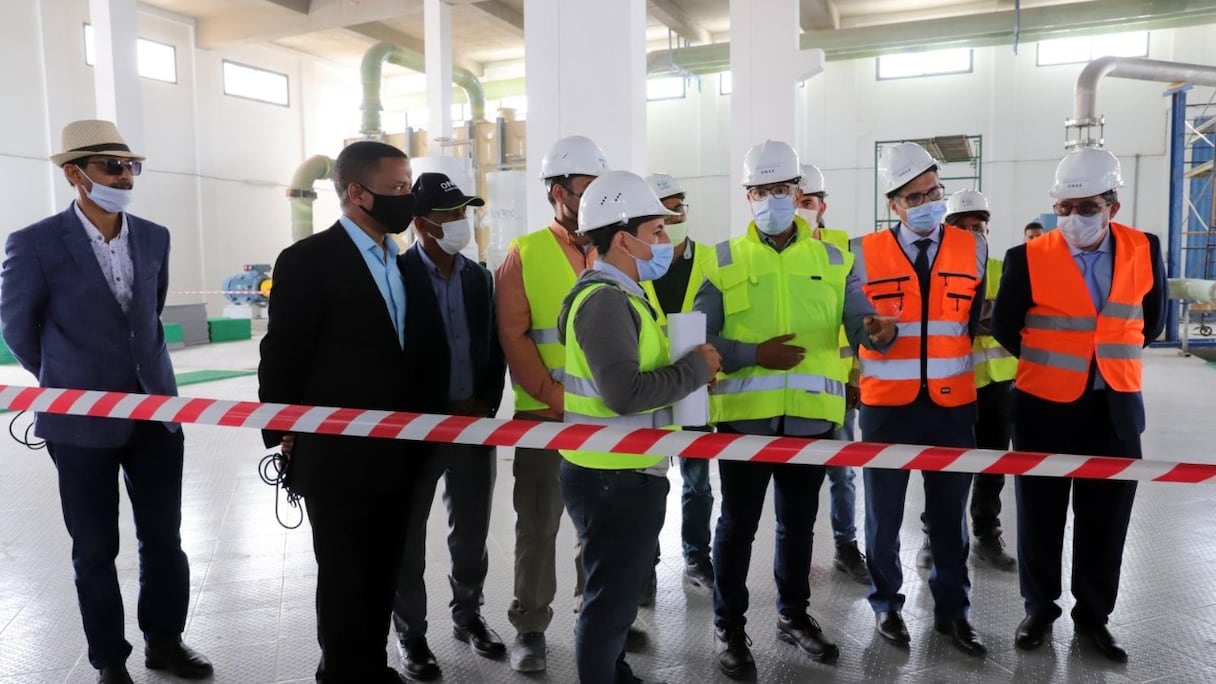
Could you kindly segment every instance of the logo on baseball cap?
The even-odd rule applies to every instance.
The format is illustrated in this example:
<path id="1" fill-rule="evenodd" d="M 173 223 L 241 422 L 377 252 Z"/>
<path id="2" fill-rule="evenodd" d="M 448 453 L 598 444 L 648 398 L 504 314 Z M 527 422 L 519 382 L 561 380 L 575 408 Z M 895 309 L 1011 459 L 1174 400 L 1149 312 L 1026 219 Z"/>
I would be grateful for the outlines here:
<path id="1" fill-rule="evenodd" d="M 444 211 L 457 209 L 467 206 L 482 207 L 486 203 L 481 197 L 465 195 L 455 183 L 445 174 L 433 172 L 428 172 L 420 175 L 415 182 L 412 188 L 415 206 L 415 216 L 423 216 L 438 211 Z"/>

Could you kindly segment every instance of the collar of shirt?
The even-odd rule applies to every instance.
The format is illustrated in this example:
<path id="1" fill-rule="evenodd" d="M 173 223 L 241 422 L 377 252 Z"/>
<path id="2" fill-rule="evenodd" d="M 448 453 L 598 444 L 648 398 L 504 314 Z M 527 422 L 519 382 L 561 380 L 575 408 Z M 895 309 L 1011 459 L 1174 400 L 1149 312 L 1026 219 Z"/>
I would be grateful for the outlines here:
<path id="1" fill-rule="evenodd" d="M 927 238 L 935 245 L 940 243 L 942 230 L 940 226 L 927 236 L 921 236 L 910 229 L 904 230 L 905 226 L 900 222 L 893 229 L 900 244 L 907 251 L 911 250 L 911 253 L 915 254 L 917 248 L 915 244 L 919 240 Z"/>
<path id="2" fill-rule="evenodd" d="M 99 237 L 104 239 L 104 236 L 98 228 L 87 217 L 83 212 L 77 202 L 73 202 L 73 207 L 77 216 L 88 235 L 90 242 Z M 119 231 L 112 241 L 125 241 L 129 233 L 127 216 L 124 211 L 121 215 L 121 219 Z"/>
<path id="3" fill-rule="evenodd" d="M 1102 253 L 1111 254 L 1111 232 L 1108 227 L 1105 236 L 1096 249 L 1089 252 L 1069 244 L 1070 253 L 1075 258 L 1087 253 Z"/>
<path id="4" fill-rule="evenodd" d="M 612 265 L 604 261 L 600 260 L 595 262 L 591 267 L 593 270 L 606 276 L 620 285 L 622 289 L 629 293 L 639 297 L 646 298 L 645 292 L 639 284 L 619 269 Z"/>
<path id="5" fill-rule="evenodd" d="M 798 238 L 798 231 L 796 228 L 793 234 L 783 247 L 778 247 L 775 240 L 775 237 L 767 234 L 762 231 L 761 232 L 757 226 L 756 232 L 762 241 L 766 244 L 779 252 L 786 248 L 788 248 L 796 242 Z"/>
<path id="6" fill-rule="evenodd" d="M 385 256 L 385 251 L 349 217 L 343 215 L 338 220 L 361 252 L 371 252 L 382 262 L 396 258 L 400 250 L 395 241 L 389 236 L 385 235 L 385 243 L 387 250 L 387 260 Z"/>
<path id="7" fill-rule="evenodd" d="M 412 248 L 418 251 L 424 263 L 433 276 L 443 279 L 446 279 L 438 267 L 432 260 L 426 250 L 422 248 L 422 242 L 415 242 Z M 460 274 L 465 265 L 465 258 L 462 254 L 457 253 L 454 258 L 452 272 L 452 277 Z"/>

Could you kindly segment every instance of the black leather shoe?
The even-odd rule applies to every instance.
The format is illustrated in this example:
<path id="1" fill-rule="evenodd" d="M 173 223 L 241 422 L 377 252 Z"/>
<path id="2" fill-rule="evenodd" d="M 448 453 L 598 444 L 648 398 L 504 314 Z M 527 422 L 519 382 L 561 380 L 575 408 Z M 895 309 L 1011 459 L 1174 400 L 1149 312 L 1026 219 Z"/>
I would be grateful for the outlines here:
<path id="1" fill-rule="evenodd" d="M 835 662 L 839 656 L 838 646 L 826 639 L 820 626 L 814 618 L 808 615 L 801 616 L 791 619 L 779 614 L 777 622 L 777 638 L 781 641 L 797 646 L 817 662 L 828 663 Z"/>
<path id="2" fill-rule="evenodd" d="M 145 647 L 145 665 L 148 669 L 169 671 L 177 677 L 194 680 L 207 678 L 212 676 L 214 672 L 213 667 L 209 660 L 199 653 L 184 644 L 180 640 L 175 643 L 155 646 L 149 645 Z"/>
<path id="3" fill-rule="evenodd" d="M 102 667 L 98 672 L 97 680 L 98 684 L 134 684 L 124 664 Z"/>
<path id="4" fill-rule="evenodd" d="M 899 611 L 876 612 L 876 629 L 879 635 L 887 641 L 897 646 L 907 646 L 910 642 L 910 635 Z"/>
<path id="5" fill-rule="evenodd" d="M 712 590 L 714 583 L 714 572 L 712 564 L 709 559 L 700 560 L 687 562 L 685 567 L 684 576 L 686 583 L 692 587 L 703 590 Z"/>
<path id="6" fill-rule="evenodd" d="M 1076 633 L 1087 641 L 1100 653 L 1109 660 L 1118 663 L 1125 663 L 1129 660 L 1126 651 L 1121 647 L 1105 625 L 1087 625 L 1079 622 L 1074 624 Z"/>
<path id="7" fill-rule="evenodd" d="M 834 561 L 835 569 L 845 574 L 860 584 L 870 585 L 872 580 L 867 567 L 865 555 L 860 552 L 856 541 L 836 543 L 836 551 Z"/>
<path id="8" fill-rule="evenodd" d="M 958 649 L 968 655 L 979 657 L 986 655 L 986 648 L 981 641 L 978 635 L 967 619 L 963 617 L 951 619 L 935 619 L 935 627 L 938 632 L 948 636 Z"/>
<path id="9" fill-rule="evenodd" d="M 750 650 L 751 640 L 742 628 L 726 630 L 715 629 L 716 645 L 719 669 L 730 678 L 737 680 L 755 676 L 756 670 L 753 656 Z"/>
<path id="10" fill-rule="evenodd" d="M 494 659 L 502 658 L 507 651 L 504 643 L 496 632 L 489 627 L 482 616 L 478 615 L 474 621 L 467 626 L 453 625 L 453 636 L 460 641 L 468 643 L 477 654 L 483 657 Z"/>
<path id="11" fill-rule="evenodd" d="M 1038 615 L 1027 615 L 1018 626 L 1015 633 L 1015 648 L 1022 650 L 1033 650 L 1040 647 L 1051 633 L 1054 620 Z"/>
<path id="12" fill-rule="evenodd" d="M 417 682 L 434 681 L 442 675 L 434 654 L 429 648 L 425 637 L 419 636 L 406 639 L 399 641 L 399 653 L 402 657 L 402 665 L 407 680 Z"/>
<path id="13" fill-rule="evenodd" d="M 999 532 L 995 534 L 978 537 L 971 549 L 971 554 L 978 559 L 986 562 L 999 570 L 1006 572 L 1014 572 L 1017 568 L 1017 560 L 1005 551 L 1005 545 Z"/>

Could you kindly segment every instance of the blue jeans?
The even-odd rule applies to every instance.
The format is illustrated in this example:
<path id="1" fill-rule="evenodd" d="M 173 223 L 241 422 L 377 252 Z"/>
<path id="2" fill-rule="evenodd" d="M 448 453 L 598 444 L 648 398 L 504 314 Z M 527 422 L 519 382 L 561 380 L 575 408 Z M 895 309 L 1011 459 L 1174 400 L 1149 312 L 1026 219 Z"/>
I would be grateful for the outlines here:
<path id="1" fill-rule="evenodd" d="M 636 617 L 639 602 L 654 566 L 654 554 L 665 515 L 668 479 L 633 471 L 584 469 L 563 459 L 560 468 L 560 490 L 582 546 L 582 561 L 585 574 L 585 588 L 575 630 L 575 657 L 580 684 L 614 684 L 636 681 L 625 660 L 625 645 L 628 629 Z"/>
<path id="2" fill-rule="evenodd" d="M 713 503 L 713 496 L 709 473 L 710 459 L 680 458 L 679 463 L 683 482 L 681 503 L 682 513 L 682 523 L 681 534 L 684 559 L 688 564 L 708 562 L 711 554 L 711 546 L 710 521 Z"/>
<path id="3" fill-rule="evenodd" d="M 835 544 L 855 542 L 856 537 L 855 512 L 856 489 L 854 484 L 855 474 L 853 467 L 843 466 L 827 467 L 827 475 L 830 485 L 830 518 Z M 839 441 L 855 441 L 854 428 L 857 409 L 850 409 L 846 411 L 843 427 L 836 431 L 834 438 Z"/>

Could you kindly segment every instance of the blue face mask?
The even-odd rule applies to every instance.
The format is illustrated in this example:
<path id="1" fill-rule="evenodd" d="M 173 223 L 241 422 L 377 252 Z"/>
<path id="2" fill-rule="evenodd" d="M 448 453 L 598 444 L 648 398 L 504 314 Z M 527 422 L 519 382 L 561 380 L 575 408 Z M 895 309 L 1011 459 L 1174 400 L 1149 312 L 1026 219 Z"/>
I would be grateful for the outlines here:
<path id="1" fill-rule="evenodd" d="M 904 223 L 910 230 L 921 236 L 927 236 L 940 226 L 946 214 L 947 208 L 945 200 L 938 200 L 909 208 L 906 213 L 907 219 Z"/>
<path id="2" fill-rule="evenodd" d="M 638 270 L 640 281 L 650 281 L 660 279 L 669 269 L 674 257 L 674 245 L 670 243 L 660 243 L 656 244 L 648 244 L 652 255 L 650 260 L 644 260 L 634 257 Z M 637 238 L 632 238 L 640 242 Z"/>
<path id="3" fill-rule="evenodd" d="M 779 235 L 790 227 L 794 220 L 796 212 L 795 198 L 792 194 L 786 197 L 777 197 L 770 195 L 762 200 L 752 202 L 753 216 L 758 229 L 765 234 L 771 236 Z"/>
<path id="4" fill-rule="evenodd" d="M 91 187 L 86 193 L 90 200 L 107 213 L 116 214 L 125 211 L 133 198 L 133 191 L 129 189 L 113 188 L 102 184 L 90 178 Z M 78 166 L 83 174 L 85 169 Z"/>

